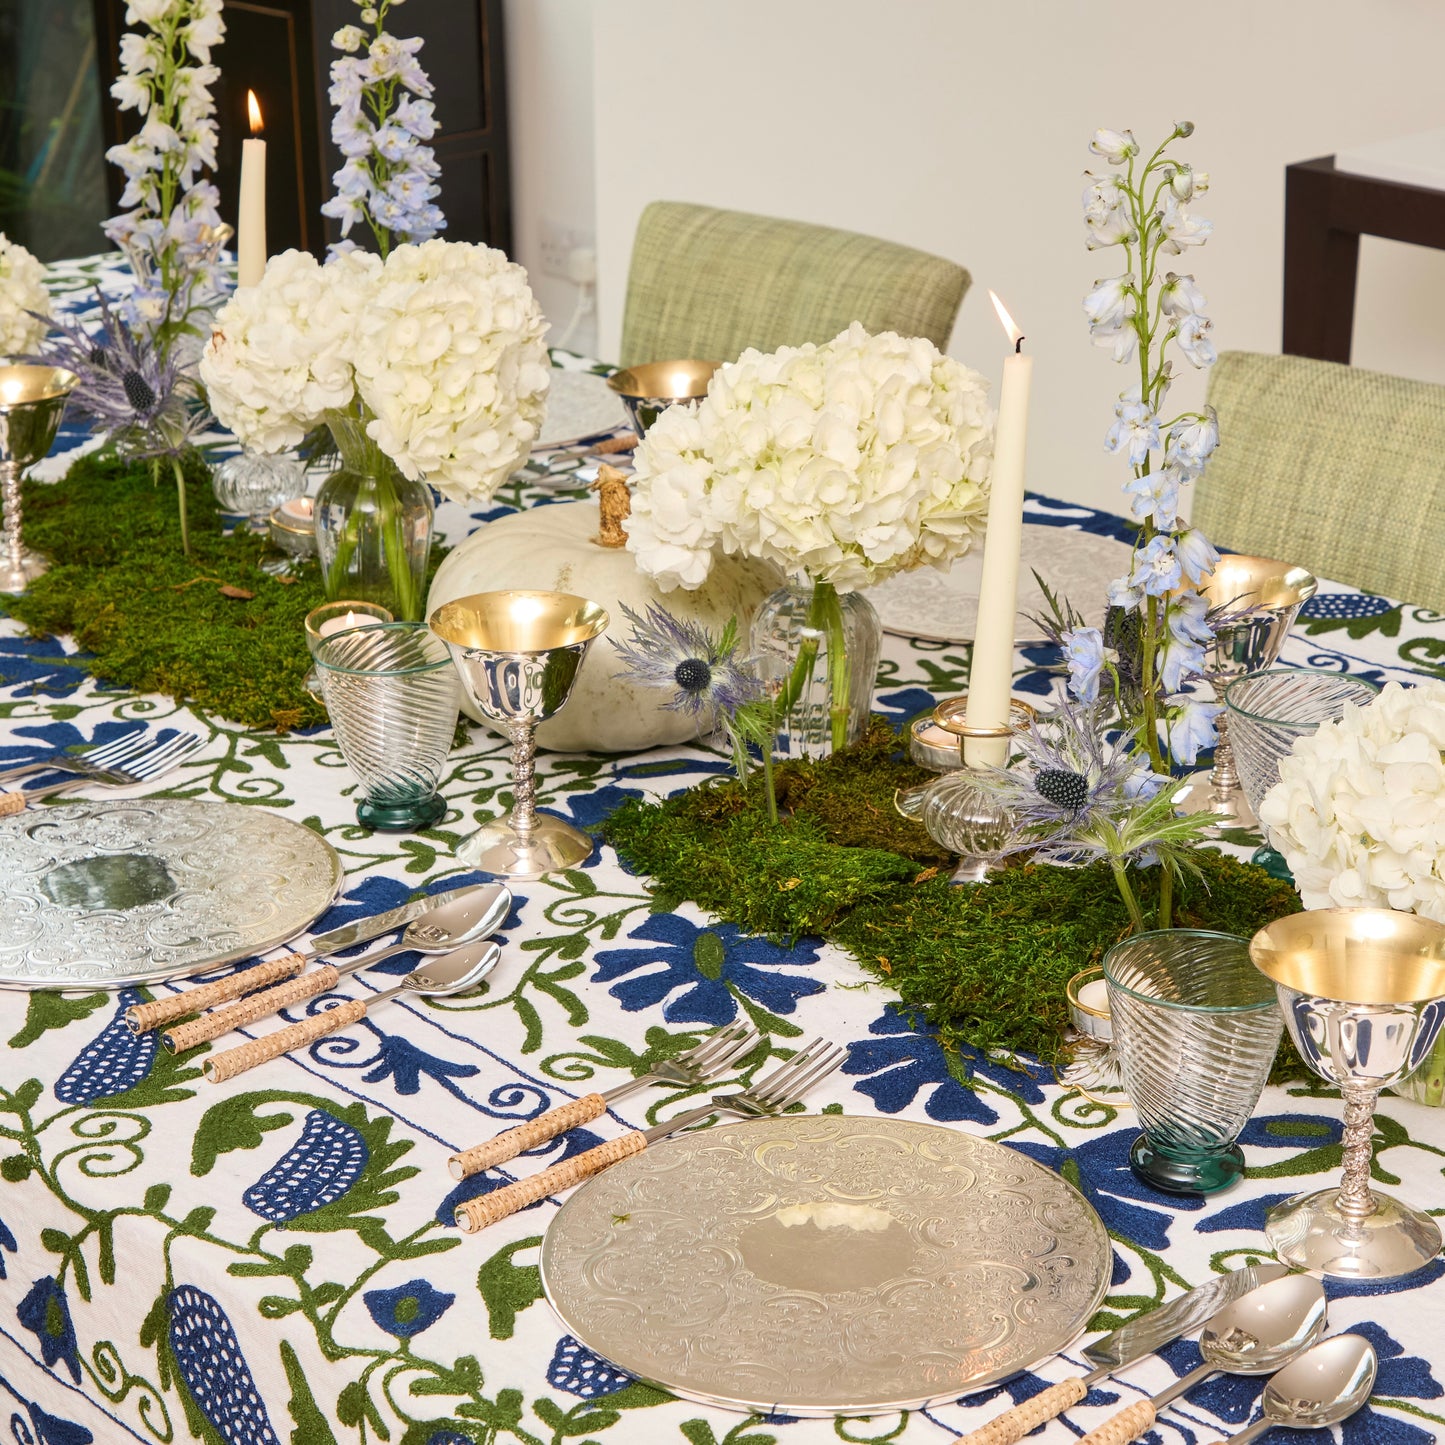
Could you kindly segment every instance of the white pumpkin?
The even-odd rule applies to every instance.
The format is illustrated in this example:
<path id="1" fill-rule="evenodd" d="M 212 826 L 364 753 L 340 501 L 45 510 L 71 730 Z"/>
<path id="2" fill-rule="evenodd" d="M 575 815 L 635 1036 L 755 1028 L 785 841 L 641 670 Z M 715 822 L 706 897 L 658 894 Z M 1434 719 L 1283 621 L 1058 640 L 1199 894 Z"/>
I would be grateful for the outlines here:
<path id="1" fill-rule="evenodd" d="M 697 736 L 697 724 L 686 714 L 664 709 L 670 694 L 614 676 L 621 669 L 608 636 L 624 640 L 630 631 L 621 604 L 640 614 L 656 601 L 680 620 L 698 622 L 716 636 L 735 614 L 743 639 L 759 602 L 782 583 L 772 566 L 753 559 L 717 557 L 705 585 L 695 591 L 662 592 L 640 572 L 630 551 L 596 544 L 600 523 L 599 505 L 591 500 L 538 506 L 485 524 L 452 551 L 439 567 L 427 602 L 427 615 L 445 603 L 476 593 L 517 588 L 555 591 L 583 596 L 605 607 L 611 618 L 608 634 L 593 643 L 566 708 L 538 729 L 538 743 L 553 750 L 623 752 L 685 742 Z M 463 704 L 470 717 L 482 721 L 469 699 Z"/>

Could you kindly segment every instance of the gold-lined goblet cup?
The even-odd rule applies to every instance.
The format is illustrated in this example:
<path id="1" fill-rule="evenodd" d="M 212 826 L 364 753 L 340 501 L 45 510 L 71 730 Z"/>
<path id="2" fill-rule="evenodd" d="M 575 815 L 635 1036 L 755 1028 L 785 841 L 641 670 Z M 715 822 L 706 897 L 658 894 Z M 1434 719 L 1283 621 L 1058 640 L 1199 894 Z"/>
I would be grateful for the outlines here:
<path id="1" fill-rule="evenodd" d="M 54 442 L 71 391 L 79 383 L 76 374 L 62 368 L 39 365 L 0 365 L 0 499 L 3 503 L 3 533 L 0 537 L 0 593 L 19 595 L 26 591 L 30 582 L 44 573 L 50 564 L 45 558 L 23 546 L 21 480 L 27 468 L 46 456 Z"/>
<path id="2" fill-rule="evenodd" d="M 1282 1263 L 1332 1277 L 1364 1280 L 1387 1279 L 1408 1274 L 1430 1262 L 1441 1249 L 1441 1229 L 1432 1217 L 1370 1187 L 1374 1111 L 1380 1091 L 1416 1069 L 1430 1052 L 1445 1022 L 1445 926 L 1413 914 L 1382 909 L 1311 910 L 1277 920 L 1256 934 L 1249 947 L 1253 963 L 1274 983 L 1290 1037 L 1311 1071 L 1340 1088 L 1344 1099 L 1343 1176 L 1341 1187 L 1293 1197 L 1268 1211 L 1265 1235 Z"/>
<path id="3" fill-rule="evenodd" d="M 1226 685 L 1238 677 L 1272 667 L 1301 607 L 1317 591 L 1317 579 L 1304 568 L 1268 558 L 1226 554 L 1199 588 L 1208 604 L 1215 640 L 1206 650 L 1206 676 L 1221 703 Z M 1213 770 L 1195 772 L 1182 784 L 1175 800 L 1179 811 L 1187 813 L 1207 811 L 1223 814 L 1229 826 L 1254 828 L 1259 824 L 1240 784 L 1224 713 L 1218 717 Z"/>
<path id="4" fill-rule="evenodd" d="M 616 371 L 607 378 L 608 387 L 620 397 L 639 436 L 643 436 L 665 409 L 676 403 L 700 400 L 705 395 L 712 376 L 722 362 L 680 359 L 651 362 Z"/>
<path id="5" fill-rule="evenodd" d="M 593 844 L 586 835 L 561 818 L 538 812 L 535 805 L 535 727 L 560 711 L 568 699 L 590 645 L 608 627 L 609 615 L 602 607 L 577 595 L 512 589 L 478 594 L 451 601 L 430 614 L 429 627 L 447 646 L 473 704 L 512 742 L 514 804 L 509 817 L 486 823 L 459 846 L 458 858 L 483 871 L 514 878 L 536 878 L 547 872 L 577 866 L 590 856 Z"/>

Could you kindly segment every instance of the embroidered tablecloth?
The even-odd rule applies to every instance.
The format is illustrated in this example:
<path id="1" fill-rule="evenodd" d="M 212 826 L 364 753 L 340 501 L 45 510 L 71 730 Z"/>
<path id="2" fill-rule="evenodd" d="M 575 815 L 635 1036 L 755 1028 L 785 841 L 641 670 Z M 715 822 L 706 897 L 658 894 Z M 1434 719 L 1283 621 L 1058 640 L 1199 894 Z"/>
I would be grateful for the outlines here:
<path id="1" fill-rule="evenodd" d="M 1144 1188 L 1127 1167 L 1134 1119 L 1059 1088 L 1047 1071 L 1016 1072 L 979 1057 L 948 1058 L 849 957 L 812 939 L 787 949 L 714 922 L 689 905 L 663 909 L 605 846 L 582 868 L 516 887 L 503 961 L 484 996 L 391 1005 L 356 1027 L 219 1087 L 122 1023 L 136 992 L 0 995 L 0 1387 L 14 1440 L 59 1445 L 130 1440 L 312 1445 L 687 1441 L 694 1445 L 950 1439 L 1080 1367 L 1076 1352 L 958 1403 L 905 1415 L 832 1421 L 749 1418 L 672 1399 L 626 1377 L 563 1333 L 540 1294 L 537 1252 L 555 1200 L 466 1238 L 451 1223 L 455 1202 L 683 1108 L 684 1091 L 653 1089 L 536 1153 L 456 1187 L 445 1168 L 447 1155 L 556 1104 L 617 1083 L 737 1017 L 755 1021 L 779 1057 L 820 1033 L 847 1044 L 847 1064 L 809 1097 L 810 1107 L 931 1120 L 1009 1143 L 1078 1184 L 1110 1228 L 1116 1257 L 1106 1310 L 1122 1316 L 1265 1251 L 1261 1220 L 1273 1201 L 1334 1179 L 1340 1161 L 1340 1101 L 1322 1089 L 1268 1090 L 1242 1140 L 1250 1172 L 1240 1187 L 1209 1201 L 1171 1199 Z M 353 783 L 328 729 L 280 738 L 90 681 L 67 661 L 70 641 L 27 638 L 0 622 L 0 766 L 145 724 L 199 728 L 207 740 L 167 791 L 271 810 L 317 829 L 344 857 L 348 877 L 324 927 L 474 878 L 453 859 L 456 842 L 510 801 L 506 745 L 479 727 L 451 758 L 442 788 L 451 809 L 438 828 L 413 836 L 368 834 L 355 825 Z M 1332 1326 L 1364 1332 L 1381 1356 L 1377 1399 L 1338 1432 L 1347 1445 L 1425 1445 L 1445 1418 L 1445 1260 L 1382 1287 L 1330 1285 Z M 1325 582 L 1285 647 L 1284 662 L 1383 679 L 1445 673 L 1445 618 Z M 539 802 L 588 828 L 628 796 L 661 796 L 726 767 L 722 753 L 701 745 L 619 757 L 541 754 Z M 1445 1112 L 1386 1096 L 1377 1119 L 1376 1178 L 1444 1215 Z M 886 638 L 876 707 L 898 722 L 965 685 L 967 648 Z M 1250 1416 L 1261 1382 L 1223 1376 L 1197 1390 L 1155 1428 L 1165 1442 L 1214 1442 Z M 1062 1441 L 1197 1363 L 1197 1347 L 1184 1341 L 1108 1383 L 1040 1438 Z M 104 257 L 54 268 L 64 306 L 80 314 L 95 282 L 120 295 L 126 273 Z M 488 513 L 440 507 L 438 527 L 453 542 L 484 518 L 569 491 L 514 482 Z M 1032 497 L 1034 523 L 1127 536 L 1116 517 Z M 1016 691 L 1046 695 L 1050 648 L 1020 651 Z M 411 966 L 404 955 L 342 985 L 351 996 L 377 991 Z"/>

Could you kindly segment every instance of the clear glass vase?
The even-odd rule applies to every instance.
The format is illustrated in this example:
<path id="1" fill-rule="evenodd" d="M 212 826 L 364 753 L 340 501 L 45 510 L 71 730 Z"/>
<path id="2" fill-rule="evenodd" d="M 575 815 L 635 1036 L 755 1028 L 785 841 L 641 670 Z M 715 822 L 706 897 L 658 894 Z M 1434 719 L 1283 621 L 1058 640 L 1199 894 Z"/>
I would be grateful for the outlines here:
<path id="1" fill-rule="evenodd" d="M 858 739 L 867 726 L 881 647 L 882 628 L 877 612 L 862 593 L 839 594 L 831 582 L 795 582 L 765 598 L 751 624 L 750 647 L 762 678 L 779 707 L 779 750 L 782 756 L 822 758 Z"/>
<path id="2" fill-rule="evenodd" d="M 315 499 L 315 533 L 327 599 L 358 599 L 385 607 L 397 620 L 421 621 L 425 598 L 425 579 L 433 522 L 431 492 L 424 482 L 408 480 L 365 433 L 366 417 L 331 414 L 327 420 L 342 462 L 324 483 Z"/>

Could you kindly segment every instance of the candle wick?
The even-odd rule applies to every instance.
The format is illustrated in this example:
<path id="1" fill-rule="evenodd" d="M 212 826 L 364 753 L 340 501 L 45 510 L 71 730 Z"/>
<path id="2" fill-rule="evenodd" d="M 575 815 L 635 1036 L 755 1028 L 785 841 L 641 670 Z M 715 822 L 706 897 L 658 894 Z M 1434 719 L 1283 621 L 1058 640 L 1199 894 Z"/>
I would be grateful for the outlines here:
<path id="1" fill-rule="evenodd" d="M 1015 350 L 1016 354 L 1021 354 L 1022 346 L 1025 336 L 1020 335 L 1015 344 Z"/>

